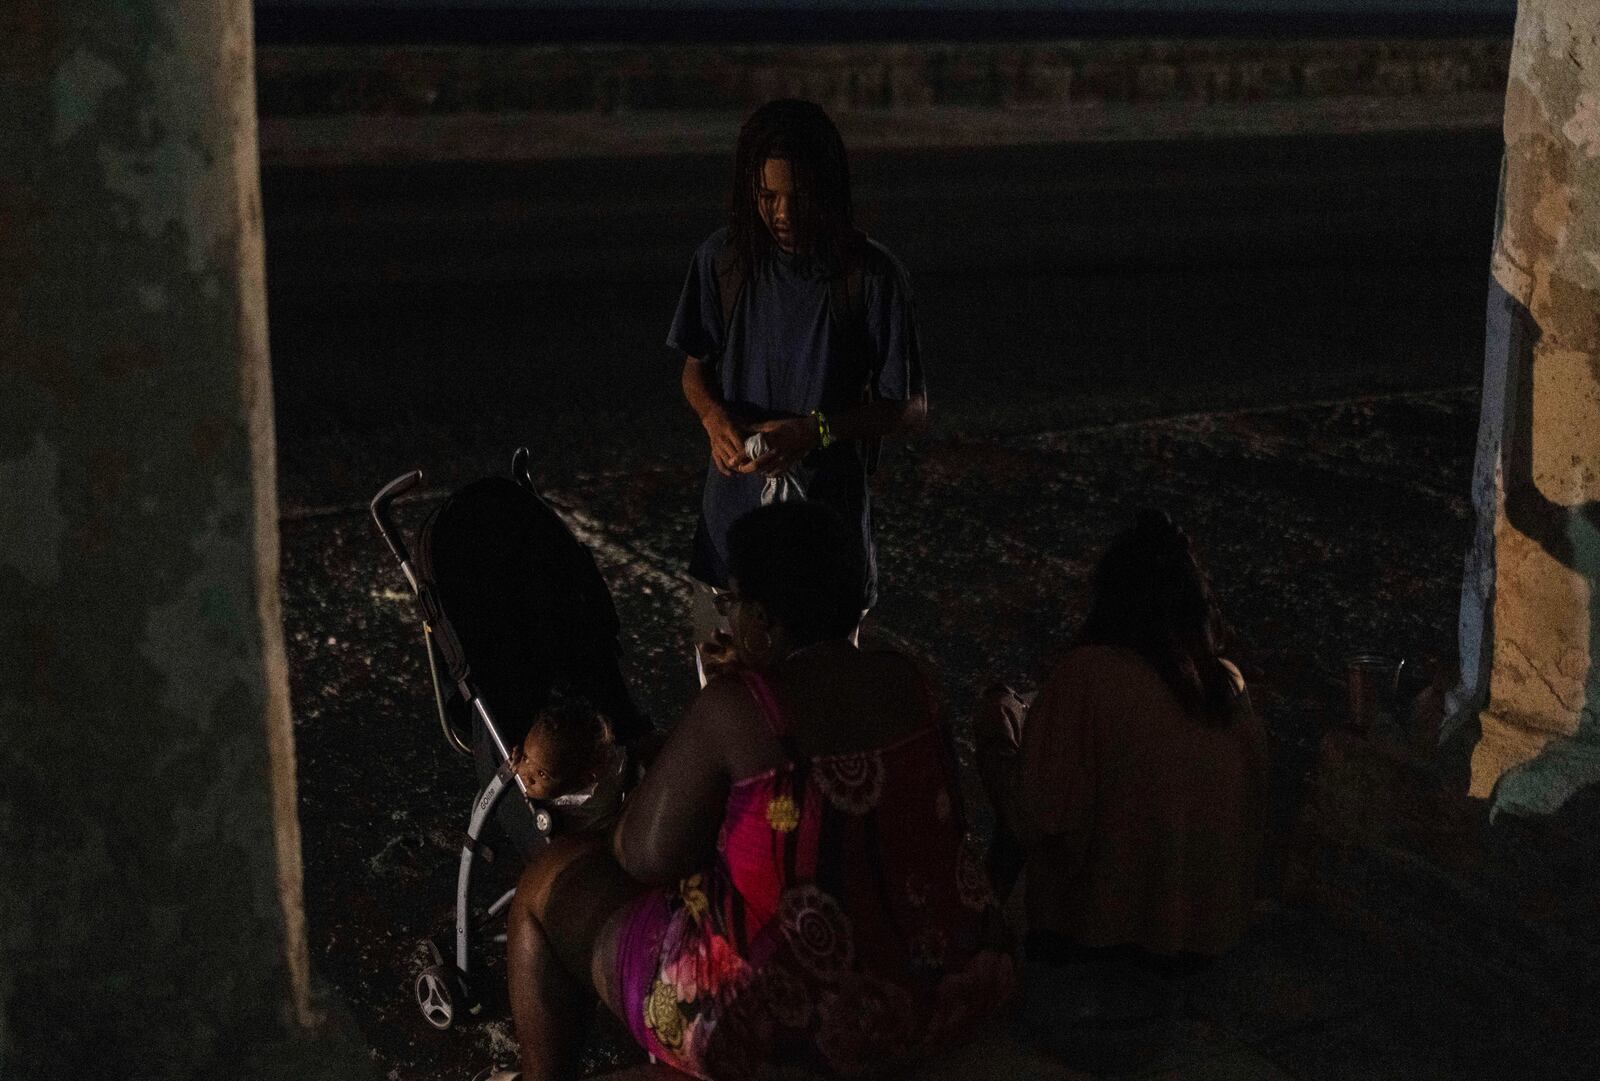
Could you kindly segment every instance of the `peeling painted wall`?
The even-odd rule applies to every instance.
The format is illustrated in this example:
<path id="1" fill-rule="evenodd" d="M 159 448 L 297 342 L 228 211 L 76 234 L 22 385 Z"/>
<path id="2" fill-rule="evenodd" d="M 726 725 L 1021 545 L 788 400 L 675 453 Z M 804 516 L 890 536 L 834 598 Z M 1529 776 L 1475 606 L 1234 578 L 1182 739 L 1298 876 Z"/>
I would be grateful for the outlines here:
<path id="1" fill-rule="evenodd" d="M 172 1078 L 273 1073 L 298 1056 L 289 1037 L 310 1022 L 290 723 L 278 608 L 276 507 L 248 0 L 132 0 L 112 6 L 79 0 L 11 0 L 0 7 L 0 736 L 0 1077 Z M 293 1076 L 326 1076 L 301 1064 Z"/>
<path id="2" fill-rule="evenodd" d="M 1479 534 L 1468 560 L 1462 607 L 1463 707 L 1486 701 L 1472 763 L 1471 792 L 1494 799 L 1495 809 L 1526 813 L 1553 813 L 1574 792 L 1600 780 L 1600 8 L 1590 0 L 1527 0 L 1520 7 L 1511 63 L 1504 124 L 1506 148 L 1487 325 L 1484 406 L 1474 490 L 1479 516 Z"/>

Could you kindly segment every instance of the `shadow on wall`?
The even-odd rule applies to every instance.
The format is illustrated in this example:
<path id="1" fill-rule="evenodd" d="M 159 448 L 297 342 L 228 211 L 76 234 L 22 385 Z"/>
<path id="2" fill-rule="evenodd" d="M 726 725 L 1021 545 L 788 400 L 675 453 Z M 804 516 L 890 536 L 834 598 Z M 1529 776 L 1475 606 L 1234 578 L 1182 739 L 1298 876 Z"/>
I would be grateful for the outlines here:
<path id="1" fill-rule="evenodd" d="M 1587 701 L 1580 704 L 1578 727 L 1573 734 L 1551 738 L 1534 758 L 1509 770 L 1495 781 L 1490 813 L 1553 814 L 1577 792 L 1600 782 L 1600 656 L 1600 500 L 1564 505 L 1550 500 L 1535 483 L 1534 372 L 1542 330 L 1532 313 L 1491 277 L 1487 335 L 1489 349 L 1502 349 L 1505 362 L 1500 401 L 1493 404 L 1486 392 L 1485 411 L 1498 404 L 1504 415 L 1501 460 L 1505 521 L 1562 567 L 1589 580 L 1587 671 L 1583 684 Z M 1487 675 L 1492 663 L 1492 594 L 1485 611 L 1479 687 L 1487 690 Z M 1535 658 L 1538 663 L 1554 664 L 1554 658 Z M 1474 744 L 1483 736 L 1476 730 L 1469 741 Z"/>

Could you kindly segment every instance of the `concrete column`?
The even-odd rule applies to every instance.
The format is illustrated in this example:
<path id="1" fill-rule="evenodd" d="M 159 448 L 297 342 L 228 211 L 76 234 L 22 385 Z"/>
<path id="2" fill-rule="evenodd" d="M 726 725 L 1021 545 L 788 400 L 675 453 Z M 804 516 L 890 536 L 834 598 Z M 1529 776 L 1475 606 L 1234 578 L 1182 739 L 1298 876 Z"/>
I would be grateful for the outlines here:
<path id="1" fill-rule="evenodd" d="M 328 1076 L 334 1056 L 313 1052 L 292 740 L 278 601 L 276 509 L 249 0 L 6 0 L 0 7 L 0 949 L 0 1076 L 7 1078 Z"/>
<path id="2" fill-rule="evenodd" d="M 1488 693 L 1471 767 L 1471 794 L 1494 799 L 1495 810 L 1552 813 L 1576 790 L 1600 780 L 1600 6 L 1592 0 L 1524 0 L 1519 9 L 1504 122 L 1506 150 L 1489 307 L 1483 412 L 1477 482 L 1480 532 L 1464 585 L 1462 637 L 1466 690 Z"/>

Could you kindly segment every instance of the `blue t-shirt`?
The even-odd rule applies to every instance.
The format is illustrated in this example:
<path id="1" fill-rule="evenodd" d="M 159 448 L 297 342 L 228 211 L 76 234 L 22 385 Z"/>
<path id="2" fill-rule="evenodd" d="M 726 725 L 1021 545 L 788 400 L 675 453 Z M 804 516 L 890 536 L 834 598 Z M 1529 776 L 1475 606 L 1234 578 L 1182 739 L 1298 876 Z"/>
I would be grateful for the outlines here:
<path id="1" fill-rule="evenodd" d="M 737 423 L 808 415 L 813 409 L 831 415 L 859 408 L 870 380 L 875 398 L 904 401 L 926 392 L 907 276 L 901 264 L 883 247 L 869 240 L 862 253 L 865 348 L 850 348 L 849 313 L 832 314 L 834 287 L 814 260 L 775 251 L 747 280 L 725 329 L 717 261 L 726 243 L 726 228 L 707 239 L 695 252 L 667 341 L 672 350 L 716 365 L 722 396 Z M 860 539 L 867 569 L 863 608 L 876 604 L 876 564 L 864 448 L 857 441 L 840 441 L 810 454 L 805 464 L 812 469 L 806 498 L 832 506 Z M 733 522 L 759 505 L 764 478 L 756 473 L 724 477 L 709 461 L 690 573 L 717 588 L 727 586 L 727 534 Z"/>

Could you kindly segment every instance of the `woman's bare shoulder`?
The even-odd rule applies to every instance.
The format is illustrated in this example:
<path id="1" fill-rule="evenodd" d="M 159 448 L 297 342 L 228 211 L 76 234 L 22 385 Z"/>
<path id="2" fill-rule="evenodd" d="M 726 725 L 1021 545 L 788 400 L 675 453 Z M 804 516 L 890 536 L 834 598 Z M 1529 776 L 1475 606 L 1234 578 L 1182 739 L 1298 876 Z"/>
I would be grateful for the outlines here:
<path id="1" fill-rule="evenodd" d="M 748 728 L 751 719 L 759 719 L 760 708 L 741 675 L 735 671 L 714 676 L 698 693 L 691 703 L 681 722 L 718 739 L 725 737 L 731 732 Z"/>

